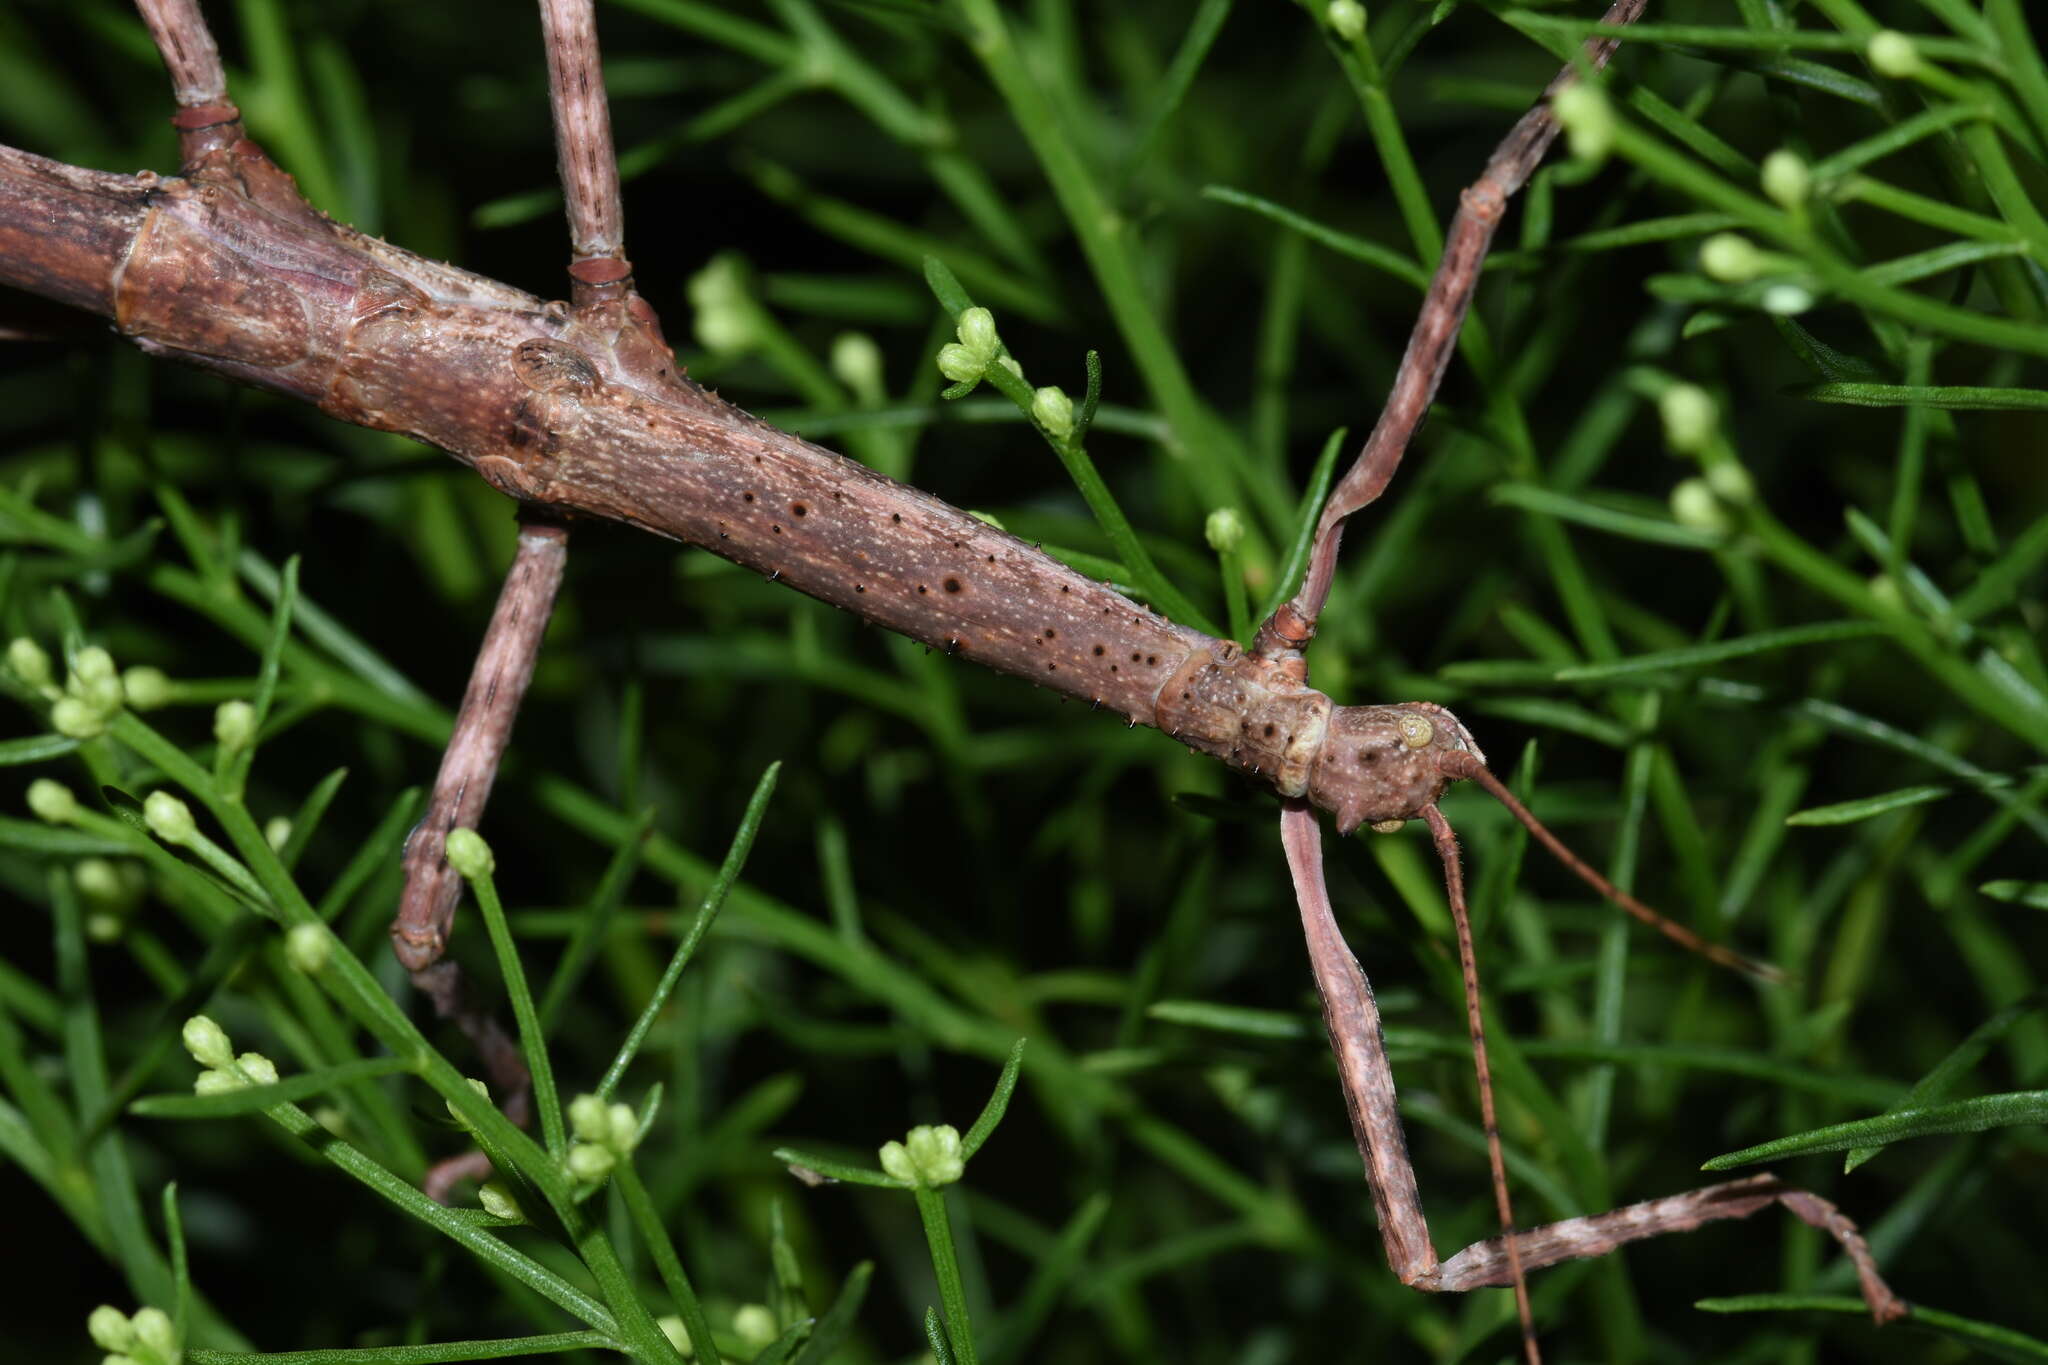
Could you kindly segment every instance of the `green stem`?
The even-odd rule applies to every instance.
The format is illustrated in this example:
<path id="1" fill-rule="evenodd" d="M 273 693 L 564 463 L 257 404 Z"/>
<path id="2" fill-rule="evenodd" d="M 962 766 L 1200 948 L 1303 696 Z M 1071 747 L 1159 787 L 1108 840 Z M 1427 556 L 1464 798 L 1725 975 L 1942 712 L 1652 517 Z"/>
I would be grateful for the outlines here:
<path id="1" fill-rule="evenodd" d="M 538 1014 L 493 878 L 488 871 L 469 882 L 483 915 L 511 1004 L 533 1089 L 535 1105 L 547 1149 L 557 1160 L 567 1153 L 567 1141 L 558 1093 Z"/>
<path id="2" fill-rule="evenodd" d="M 340 1348 L 279 1352 L 243 1352 L 216 1350 L 188 1350 L 183 1356 L 188 1365 L 439 1365 L 443 1363 L 529 1357 L 570 1350 L 623 1350 L 617 1340 L 601 1332 L 583 1331 L 498 1339 L 487 1339 L 369 1348 Z"/>
<path id="3" fill-rule="evenodd" d="M 1245 480 L 1234 459 L 1234 441 L 1200 398 L 1143 286 L 1133 224 L 1111 207 L 1024 60 L 993 0 L 958 0 L 968 26 L 968 42 L 1008 104 L 1017 127 L 1029 143 L 1080 244 L 1132 356 L 1171 427 L 1192 484 L 1206 506 L 1222 506 L 1240 502 L 1240 485 L 1270 525 L 1286 525 L 1289 513 L 1283 490 L 1269 480 Z"/>
<path id="4" fill-rule="evenodd" d="M 964 1286 L 959 1269 L 943 1192 L 920 1184 L 913 1191 L 929 1247 L 940 1292 L 946 1333 L 959 1365 L 978 1365 L 967 1308 Z"/>
<path id="5" fill-rule="evenodd" d="M 647 1189 L 629 1158 L 615 1168 L 613 1179 L 671 1297 L 683 1322 L 697 1360 L 708 1365 L 721 1365 L 721 1359 L 703 1310 Z"/>

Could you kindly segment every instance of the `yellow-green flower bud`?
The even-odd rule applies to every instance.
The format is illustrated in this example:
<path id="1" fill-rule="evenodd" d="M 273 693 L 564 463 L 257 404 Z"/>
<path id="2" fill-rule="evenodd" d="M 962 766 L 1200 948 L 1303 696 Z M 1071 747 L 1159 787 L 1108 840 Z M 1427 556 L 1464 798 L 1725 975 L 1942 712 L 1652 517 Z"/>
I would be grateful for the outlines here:
<path id="1" fill-rule="evenodd" d="M 687 291 L 694 313 L 694 331 L 700 343 L 713 353 L 730 353 L 749 349 L 757 341 L 757 329 L 752 302 L 747 293 L 743 267 L 732 255 L 719 255 L 689 280 Z"/>
<path id="2" fill-rule="evenodd" d="M 40 819 L 51 824 L 65 824 L 75 817 L 79 809 L 77 799 L 68 787 L 52 779 L 39 778 L 31 783 L 27 793 L 27 804 L 32 813 Z"/>
<path id="3" fill-rule="evenodd" d="M 1788 282 L 1773 285 L 1766 289 L 1761 300 L 1761 305 L 1766 312 L 1782 316 L 1793 316 L 1804 312 L 1811 308 L 1815 301 L 1812 292 L 1802 285 Z"/>
<path id="4" fill-rule="evenodd" d="M 277 1083 L 279 1076 L 276 1066 L 266 1055 L 254 1052 L 245 1052 L 236 1059 L 236 1064 L 251 1084 L 268 1085 Z"/>
<path id="5" fill-rule="evenodd" d="M 1553 116 L 1566 134 L 1572 155 L 1581 161 L 1600 162 L 1612 149 L 1615 132 L 1615 117 L 1605 92 L 1582 79 L 1572 82 L 1554 96 L 1552 102 Z"/>
<path id="6" fill-rule="evenodd" d="M 863 332 L 844 332 L 834 339 L 829 354 L 829 365 L 833 374 L 864 403 L 879 403 L 885 395 L 882 352 L 873 338 Z"/>
<path id="7" fill-rule="evenodd" d="M 105 711 L 80 697 L 67 695 L 58 699 L 51 708 L 51 725 L 58 733 L 70 738 L 82 740 L 93 738 L 104 732 L 108 718 Z"/>
<path id="8" fill-rule="evenodd" d="M 1804 159 L 1788 149 L 1780 149 L 1768 154 L 1761 167 L 1760 184 L 1765 193 L 1782 207 L 1792 209 L 1804 206 L 1812 193 L 1812 172 Z"/>
<path id="9" fill-rule="evenodd" d="M 210 1069 L 199 1072 L 194 1082 L 194 1091 L 197 1095 L 206 1096 L 230 1092 L 244 1088 L 246 1083 L 239 1077 L 229 1071 Z"/>
<path id="10" fill-rule="evenodd" d="M 745 1343 L 751 1355 L 772 1344 L 780 1334 L 779 1324 L 773 1312 L 762 1304 L 746 1304 L 738 1308 L 733 1315 L 732 1329 L 735 1336 Z"/>
<path id="11" fill-rule="evenodd" d="M 972 307 L 962 311 L 956 322 L 956 334 L 960 343 L 982 364 L 986 365 L 997 353 L 999 342 L 995 321 L 990 310 L 982 307 Z"/>
<path id="12" fill-rule="evenodd" d="M 1032 418 L 1055 440 L 1063 441 L 1073 433 L 1075 415 L 1072 400 L 1058 386 L 1047 386 L 1035 389 L 1031 407 Z"/>
<path id="13" fill-rule="evenodd" d="M 1704 479 L 1690 478 L 1680 482 L 1672 491 L 1670 503 L 1674 518 L 1682 525 L 1692 529 L 1721 535 L 1733 529 L 1725 511 Z"/>
<path id="14" fill-rule="evenodd" d="M 1755 496 L 1754 482 L 1745 467 L 1734 459 L 1723 459 L 1709 465 L 1705 471 L 1705 477 L 1709 486 L 1718 498 L 1726 504 L 1741 506 L 1751 503 Z"/>
<path id="15" fill-rule="evenodd" d="M 266 844 L 274 850 L 282 850 L 289 840 L 293 826 L 291 820 L 284 816 L 274 816 L 266 822 L 263 828 L 263 834 Z"/>
<path id="16" fill-rule="evenodd" d="M 885 1173 L 902 1182 L 929 1187 L 936 1187 L 959 1180 L 964 1173 L 964 1158 L 958 1131 L 949 1125 L 921 1125 L 911 1130 L 904 1141 L 887 1143 L 879 1150 L 880 1163 Z"/>
<path id="17" fill-rule="evenodd" d="M 1325 10 L 1326 21 L 1331 29 L 1346 42 L 1357 42 L 1365 35 L 1368 16 L 1365 7 L 1356 0 L 1332 0 Z"/>
<path id="18" fill-rule="evenodd" d="M 444 854 L 451 867 L 466 879 L 473 881 L 489 876 L 495 869 L 494 855 L 487 842 L 472 829 L 456 828 L 448 833 L 444 846 Z"/>
<path id="19" fill-rule="evenodd" d="M 1246 529 L 1242 515 L 1233 507 L 1223 507 L 1210 512 L 1205 524 L 1205 536 L 1210 547 L 1220 555 L 1236 551 L 1244 540 Z"/>
<path id="20" fill-rule="evenodd" d="M 604 1143 L 609 1136 L 610 1128 L 605 1104 L 601 1097 L 593 1093 L 585 1093 L 575 1097 L 568 1106 L 567 1113 L 572 1130 L 577 1138 L 585 1142 Z"/>
<path id="21" fill-rule="evenodd" d="M 231 700 L 222 703 L 216 708 L 213 731 L 217 742 L 226 750 L 233 752 L 247 748 L 255 737 L 256 717 L 254 707 L 245 700 Z"/>
<path id="22" fill-rule="evenodd" d="M 1765 254 L 1746 238 L 1734 233 L 1719 233 L 1708 238 L 1702 245 L 1699 256 L 1700 267 L 1710 278 L 1723 283 L 1738 284 L 1747 282 L 1762 274 L 1769 267 Z"/>
<path id="23" fill-rule="evenodd" d="M 135 1313 L 131 1321 L 139 1345 L 156 1356 L 161 1365 L 174 1365 L 182 1352 L 171 1317 L 159 1308 L 144 1306 Z"/>
<path id="24" fill-rule="evenodd" d="M 330 961 L 333 943 L 330 931 L 323 924 L 303 923 L 292 928 L 286 936 L 285 949 L 287 958 L 296 969 L 308 975 L 315 975 L 324 970 Z"/>
<path id="25" fill-rule="evenodd" d="M 203 1066 L 216 1069 L 227 1069 L 233 1064 L 232 1046 L 228 1037 L 216 1022 L 206 1015 L 196 1015 L 188 1019 L 183 1026 L 181 1036 L 187 1051 Z"/>
<path id="26" fill-rule="evenodd" d="M 135 1329 L 129 1317 L 110 1305 L 103 1304 L 93 1310 L 88 1319 L 88 1333 L 95 1344 L 105 1351 L 122 1352 L 131 1348 L 137 1339 Z"/>
<path id="27" fill-rule="evenodd" d="M 18 636 L 9 643 L 6 653 L 7 664 L 10 670 L 25 682 L 36 688 L 50 686 L 52 679 L 51 661 L 48 654 L 32 639 Z"/>
<path id="28" fill-rule="evenodd" d="M 174 845 L 182 845 L 193 839 L 196 834 L 196 823 L 187 804 L 168 792 L 160 790 L 149 794 L 144 803 L 144 818 L 147 825 L 163 842 Z"/>
<path id="29" fill-rule="evenodd" d="M 617 1158 L 611 1148 L 593 1143 L 578 1143 L 571 1146 L 566 1159 L 567 1170 L 580 1183 L 596 1185 L 607 1179 L 616 1166 Z"/>
<path id="30" fill-rule="evenodd" d="M 1680 383 L 1667 387 L 1657 400 L 1667 444 L 1676 453 L 1697 454 L 1710 444 L 1717 430 L 1717 410 L 1711 395 L 1697 385 Z"/>
<path id="31" fill-rule="evenodd" d="M 443 1100 L 456 1125 L 466 1131 L 471 1130 L 471 1125 L 453 1103 Z M 467 1084 L 488 1102 L 490 1097 L 489 1089 L 484 1081 L 475 1077 L 466 1077 Z"/>
<path id="32" fill-rule="evenodd" d="M 117 903 L 125 898 L 126 886 L 115 865 L 107 859 L 95 857 L 80 859 L 73 869 L 73 881 L 82 897 L 98 904 Z"/>
<path id="33" fill-rule="evenodd" d="M 158 709 L 171 701 L 172 685 L 167 675 L 160 669 L 149 666 L 136 666 L 123 671 L 122 680 L 126 702 L 132 709 L 143 711 Z"/>
<path id="34" fill-rule="evenodd" d="M 71 683 L 80 686 L 117 679 L 117 672 L 112 658 L 107 650 L 98 646 L 87 646 L 77 652 L 71 663 Z"/>
<path id="35" fill-rule="evenodd" d="M 1917 47 L 1909 36 L 1893 30 L 1881 30 L 1872 34 L 1866 44 L 1866 56 L 1873 70 L 1886 78 L 1905 79 L 1914 76 L 1921 68 L 1921 60 Z"/>
<path id="36" fill-rule="evenodd" d="M 960 343 L 949 343 L 941 347 L 937 355 L 937 365 L 944 377 L 956 383 L 976 382 L 984 376 L 986 366 L 984 361 L 976 356 L 970 349 Z"/>
<path id="37" fill-rule="evenodd" d="M 478 1195 L 480 1207 L 491 1216 L 510 1221 L 526 1221 L 523 1213 L 509 1188 L 500 1181 L 487 1181 L 479 1187 Z"/>
<path id="38" fill-rule="evenodd" d="M 639 1137 L 638 1117 L 630 1106 L 621 1102 L 615 1102 L 609 1106 L 606 1112 L 608 1132 L 607 1142 L 611 1148 L 622 1155 L 630 1153 L 637 1144 Z"/>
<path id="39" fill-rule="evenodd" d="M 686 1360 L 694 1358 L 694 1344 L 690 1341 L 685 1324 L 680 1316 L 671 1314 L 656 1318 L 656 1324 L 679 1354 Z"/>

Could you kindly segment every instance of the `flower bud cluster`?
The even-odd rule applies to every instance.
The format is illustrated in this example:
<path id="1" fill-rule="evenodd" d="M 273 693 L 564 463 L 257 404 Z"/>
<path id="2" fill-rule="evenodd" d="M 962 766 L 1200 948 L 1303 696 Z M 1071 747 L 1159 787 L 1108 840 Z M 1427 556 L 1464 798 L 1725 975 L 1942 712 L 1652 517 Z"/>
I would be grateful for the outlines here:
<path id="1" fill-rule="evenodd" d="M 221 1027 L 207 1015 L 197 1015 L 187 1020 L 182 1031 L 182 1040 L 188 1052 L 205 1068 L 195 1080 L 194 1089 L 198 1095 L 219 1094 L 252 1086 L 275 1084 L 280 1077 L 275 1064 L 263 1054 L 250 1052 L 235 1056 L 229 1037 Z"/>
<path id="2" fill-rule="evenodd" d="M 88 1334 L 95 1344 L 107 1353 L 101 1365 L 179 1365 L 183 1358 L 181 1345 L 173 1322 L 169 1315 L 154 1307 L 142 1307 L 130 1316 L 109 1305 L 101 1305 L 88 1316 Z"/>
<path id="3" fill-rule="evenodd" d="M 85 740 L 103 733 L 124 706 L 124 688 L 111 655 L 102 647 L 90 646 L 75 652 L 62 694 L 56 697 L 49 716 L 53 730 L 70 738 Z M 20 674 L 19 663 L 31 663 L 25 650 L 17 662 L 14 645 L 9 647 L 10 662 Z M 29 644 L 33 642 L 15 641 L 15 645 Z M 47 676 L 47 661 L 42 668 Z"/>
<path id="4" fill-rule="evenodd" d="M 883 1145 L 879 1152 L 880 1165 L 886 1174 L 907 1184 L 929 1188 L 934 1188 L 959 1181 L 964 1173 L 965 1157 L 960 1134 L 950 1125 L 922 1125 L 912 1129 L 902 1143 L 892 1141 Z"/>
<path id="5" fill-rule="evenodd" d="M 571 1177 L 584 1184 L 597 1185 L 609 1178 L 619 1160 L 628 1157 L 638 1142 L 640 1135 L 638 1118 L 631 1107 L 621 1102 L 607 1103 L 597 1095 L 586 1093 L 575 1098 L 568 1107 L 567 1113 L 575 1139 L 565 1159 Z"/>
<path id="6" fill-rule="evenodd" d="M 985 377 L 988 368 L 1000 355 L 1001 345 L 992 313 L 984 307 L 972 307 L 961 311 L 956 322 L 957 342 L 944 345 L 938 353 L 937 364 L 942 374 L 954 383 L 972 386 Z"/>

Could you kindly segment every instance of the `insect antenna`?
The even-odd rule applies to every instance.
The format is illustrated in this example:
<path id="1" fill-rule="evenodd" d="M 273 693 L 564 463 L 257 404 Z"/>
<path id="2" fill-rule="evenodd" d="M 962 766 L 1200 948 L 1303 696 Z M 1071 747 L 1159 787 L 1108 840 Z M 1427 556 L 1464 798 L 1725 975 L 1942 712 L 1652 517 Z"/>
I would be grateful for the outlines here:
<path id="1" fill-rule="evenodd" d="M 1482 1018 L 1475 949 L 1455 832 L 1435 804 L 1422 808 L 1444 871 L 1446 891 L 1456 933 L 1462 983 L 1491 1177 L 1517 1310 L 1526 1365 L 1541 1365 L 1531 1302 L 1517 1240 Z"/>
<path id="2" fill-rule="evenodd" d="M 1655 910 L 1613 884 L 1572 851 L 1533 814 L 1492 771 L 1469 752 L 1449 752 L 1439 760 L 1440 770 L 1453 777 L 1473 780 L 1503 805 L 1563 864 L 1612 903 L 1681 946 L 1713 962 L 1767 982 L 1784 983 L 1790 979 L 1783 970 L 1707 940 Z"/>

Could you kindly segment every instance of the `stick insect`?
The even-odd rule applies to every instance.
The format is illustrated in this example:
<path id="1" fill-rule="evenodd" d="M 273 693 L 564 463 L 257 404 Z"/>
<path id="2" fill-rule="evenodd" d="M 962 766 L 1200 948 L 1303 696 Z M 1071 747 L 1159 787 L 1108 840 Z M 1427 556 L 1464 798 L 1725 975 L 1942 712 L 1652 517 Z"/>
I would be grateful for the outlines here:
<path id="1" fill-rule="evenodd" d="M 46 237 L 16 231 L 12 282 L 109 315 L 137 344 L 312 403 L 342 419 L 438 444 L 534 512 L 408 867 L 407 893 L 392 935 L 401 960 L 441 1008 L 472 1027 L 495 1072 L 515 1077 L 518 1059 L 466 1005 L 443 958 L 455 888 L 439 858 L 440 835 L 478 820 L 562 570 L 567 518 L 617 520 L 697 545 L 935 648 L 1035 682 L 1152 727 L 1271 786 L 1284 800 L 1280 831 L 1389 1262 L 1403 1282 L 1432 1292 L 1512 1285 L 1530 1360 L 1537 1356 L 1524 1272 L 1778 1204 L 1836 1238 L 1855 1265 L 1872 1316 L 1882 1323 L 1904 1314 L 1852 1223 L 1821 1199 L 1764 1175 L 1529 1230 L 1514 1231 L 1492 1101 L 1456 838 L 1437 804 L 1452 781 L 1477 782 L 1602 895 L 1681 944 L 1738 970 L 1765 970 L 1659 916 L 1578 861 L 1497 779 L 1462 722 L 1432 703 L 1342 707 L 1308 685 L 1307 650 L 1330 591 L 1345 522 L 1386 490 L 1445 370 L 1494 227 L 1557 133 L 1545 104 L 1519 122 L 1465 196 L 1384 415 L 1323 512 L 1303 585 L 1243 649 L 1172 622 L 969 514 L 753 419 L 684 378 L 627 264 L 589 4 L 555 0 L 542 5 L 572 242 L 571 303 L 560 306 L 363 237 L 312 212 L 242 129 L 203 22 L 189 0 L 145 0 L 141 6 L 175 79 L 185 177 L 166 182 L 85 172 L 12 151 L 0 153 L 0 223 L 38 223 Z M 1426 821 L 1449 889 L 1502 1234 L 1439 1261 L 1420 1207 L 1371 990 L 1337 929 L 1322 877 L 1318 808 L 1332 813 L 1340 833 Z M 1608 38 L 1588 45 L 1583 67 L 1598 69 L 1613 48 Z M 1619 0 L 1608 19 L 1627 24 L 1643 0 Z"/>

